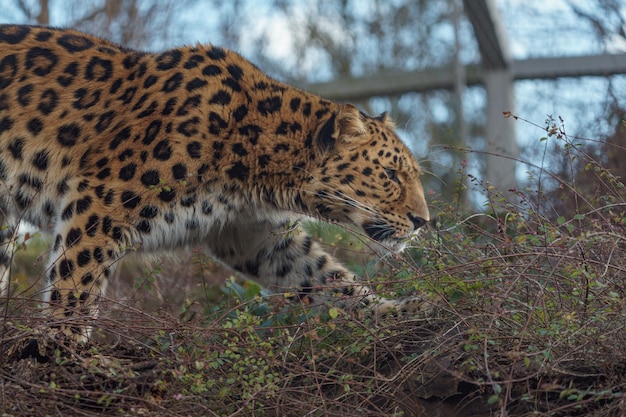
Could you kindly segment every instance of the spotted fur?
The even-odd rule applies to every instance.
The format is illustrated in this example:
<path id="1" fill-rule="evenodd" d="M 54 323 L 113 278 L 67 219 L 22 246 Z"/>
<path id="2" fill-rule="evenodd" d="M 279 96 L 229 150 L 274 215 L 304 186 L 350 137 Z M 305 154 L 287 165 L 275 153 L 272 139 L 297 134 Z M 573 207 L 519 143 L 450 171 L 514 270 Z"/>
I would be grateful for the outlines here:
<path id="1" fill-rule="evenodd" d="M 1 229 L 5 250 L 0 254 L 0 287 L 7 287 L 12 232 L 20 219 L 52 230 L 53 242 L 46 277 L 45 302 L 50 315 L 66 322 L 97 314 L 97 298 L 103 295 L 118 259 L 129 250 L 154 251 L 201 243 L 220 259 L 271 288 L 315 296 L 324 286 L 345 295 L 361 296 L 376 309 L 415 307 L 416 303 L 375 298 L 367 287 L 356 282 L 353 275 L 296 225 L 300 217 L 311 217 L 354 224 L 385 247 L 399 252 L 429 217 L 415 159 L 394 133 L 394 127 L 386 116 L 368 117 L 349 104 L 338 104 L 271 79 L 237 53 L 214 46 L 183 47 L 156 54 L 133 51 L 84 33 L 39 27 L 0 25 L 0 208 L 9 227 Z M 89 335 L 85 327 L 63 324 L 63 331 L 79 340 Z"/>

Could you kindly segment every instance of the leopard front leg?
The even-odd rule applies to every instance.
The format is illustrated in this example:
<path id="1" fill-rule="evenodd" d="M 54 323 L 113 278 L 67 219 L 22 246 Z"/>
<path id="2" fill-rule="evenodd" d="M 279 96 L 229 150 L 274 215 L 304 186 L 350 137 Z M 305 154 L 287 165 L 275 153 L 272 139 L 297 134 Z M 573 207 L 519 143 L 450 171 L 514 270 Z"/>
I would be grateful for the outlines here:
<path id="1" fill-rule="evenodd" d="M 47 283 L 44 293 L 44 311 L 52 320 L 51 325 L 59 328 L 66 336 L 78 341 L 85 341 L 89 336 L 92 329 L 88 322 L 97 317 L 99 300 L 105 293 L 109 280 L 120 257 L 132 244 L 132 229 L 108 215 L 101 216 L 95 213 L 106 213 L 112 210 L 96 210 L 80 213 L 80 201 L 74 208 L 70 202 L 63 216 L 64 219 L 56 224 L 54 244 L 46 271 Z"/>
<path id="2" fill-rule="evenodd" d="M 8 221 L 0 221 L 0 297 L 7 296 L 9 291 L 10 283 L 11 264 L 15 248 L 15 228 L 12 222 Z M 0 215 L 0 220 L 4 220 L 4 216 Z"/>
<path id="3" fill-rule="evenodd" d="M 360 306 L 369 306 L 374 312 L 383 314 L 404 308 L 395 301 L 376 296 L 366 284 L 359 283 L 354 274 L 341 264 L 335 257 L 328 253 L 296 223 L 284 221 L 280 222 L 265 220 L 254 223 L 240 223 L 224 227 L 219 237 L 215 242 L 213 250 L 216 255 L 236 269 L 253 277 L 264 287 L 282 292 L 295 293 L 302 299 L 317 304 L 329 301 L 342 307 L 352 308 Z"/>

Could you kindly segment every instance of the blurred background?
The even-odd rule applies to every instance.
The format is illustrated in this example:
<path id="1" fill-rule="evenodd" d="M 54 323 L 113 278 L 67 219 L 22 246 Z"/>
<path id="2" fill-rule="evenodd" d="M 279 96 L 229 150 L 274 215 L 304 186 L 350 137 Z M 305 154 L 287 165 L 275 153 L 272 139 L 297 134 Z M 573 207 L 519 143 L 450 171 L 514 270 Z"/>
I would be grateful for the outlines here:
<path id="1" fill-rule="evenodd" d="M 296 415 L 376 415 L 371 410 L 394 410 L 394 415 L 416 415 L 446 399 L 433 415 L 468 415 L 467 408 L 486 404 L 484 415 L 574 415 L 625 416 L 626 274 L 626 162 L 626 0 L 0 0 L 0 23 L 38 24 L 79 29 L 138 50 L 159 51 L 177 46 L 211 43 L 237 50 L 271 76 L 335 100 L 353 102 L 372 115 L 387 111 L 397 122 L 399 133 L 425 169 L 423 180 L 432 214 L 438 217 L 403 258 L 397 259 L 369 250 L 371 242 L 331 226 L 309 229 L 317 241 L 385 295 L 400 297 L 424 293 L 438 300 L 436 317 L 408 319 L 370 326 L 370 319 L 342 315 L 326 324 L 286 304 L 283 296 L 269 299 L 257 284 L 223 281 L 236 275 L 198 248 L 184 248 L 174 260 L 156 255 L 153 261 L 125 259 L 100 310 L 108 312 L 98 323 L 98 337 L 112 341 L 118 355 L 95 349 L 69 357 L 58 348 L 39 373 L 30 361 L 19 367 L 0 356 L 0 414 L 20 415 L 73 414 L 96 415 L 103 405 L 114 414 L 143 415 L 146 408 L 170 415 L 243 415 L 249 411 Z M 36 279 L 44 278 L 47 245 L 26 233 L 14 241 L 17 249 L 8 309 L 0 312 L 0 334 L 23 334 L 43 317 L 35 307 L 23 326 L 24 305 L 38 306 Z M 124 343 L 129 334 L 140 343 Z M 268 333 L 255 330 L 274 325 Z"/>
<path id="2" fill-rule="evenodd" d="M 559 184 L 542 177 L 543 171 L 584 184 L 584 167 L 557 157 L 554 148 L 564 145 L 549 140 L 562 132 L 603 166 L 619 173 L 626 139 L 624 123 L 626 104 L 626 0 L 445 0 L 438 1 L 416 0 L 159 0 L 4 0 L 0 15 L 0 23 L 24 23 L 76 28 L 140 50 L 157 51 L 184 44 L 213 43 L 239 51 L 271 76 L 335 100 L 354 102 L 373 115 L 386 110 L 396 119 L 402 139 L 410 146 L 425 170 L 424 182 L 430 195 L 450 196 L 461 190 L 463 203 L 471 210 L 480 209 L 491 184 L 506 195 L 508 190 L 550 193 Z M 593 180 L 587 186 L 593 191 Z"/>

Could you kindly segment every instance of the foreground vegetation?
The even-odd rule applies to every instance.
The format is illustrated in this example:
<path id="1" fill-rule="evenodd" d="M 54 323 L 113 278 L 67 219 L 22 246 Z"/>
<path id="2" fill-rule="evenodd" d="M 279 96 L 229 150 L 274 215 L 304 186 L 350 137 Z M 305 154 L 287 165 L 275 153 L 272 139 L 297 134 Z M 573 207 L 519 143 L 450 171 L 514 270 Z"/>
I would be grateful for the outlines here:
<path id="1" fill-rule="evenodd" d="M 459 169 L 459 195 L 468 186 L 483 193 L 486 202 L 480 215 L 463 213 L 461 202 L 430 195 L 431 209 L 436 218 L 409 253 L 398 258 L 367 253 L 369 244 L 336 227 L 323 226 L 316 230 L 319 239 L 334 247 L 341 259 L 352 259 L 352 266 L 380 292 L 393 297 L 427 293 L 437 305 L 419 317 L 380 318 L 330 308 L 313 310 L 281 295 L 271 296 L 253 282 L 227 279 L 231 274 L 197 251 L 182 254 L 183 261 L 167 261 L 154 270 L 130 259 L 110 298 L 106 305 L 111 312 L 98 320 L 95 340 L 81 347 L 41 336 L 42 323 L 36 307 L 37 287 L 23 278 L 40 274 L 25 268 L 41 264 L 27 236 L 15 277 L 17 288 L 13 290 L 0 319 L 0 414 L 5 415 L 60 415 L 301 416 L 305 415 L 358 416 L 617 416 L 626 414 L 626 241 L 626 193 L 621 179 L 550 120 L 541 144 L 549 147 L 566 171 L 530 170 L 533 182 L 527 189 L 497 190 Z M 41 342 L 35 346 L 28 343 L 35 334 Z"/>

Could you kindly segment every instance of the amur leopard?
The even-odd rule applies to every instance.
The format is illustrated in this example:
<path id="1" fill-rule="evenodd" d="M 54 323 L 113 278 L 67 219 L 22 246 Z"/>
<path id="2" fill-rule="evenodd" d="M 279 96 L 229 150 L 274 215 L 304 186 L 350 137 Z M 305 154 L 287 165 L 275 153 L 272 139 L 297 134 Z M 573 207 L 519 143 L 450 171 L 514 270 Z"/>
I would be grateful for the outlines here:
<path id="1" fill-rule="evenodd" d="M 119 258 L 129 250 L 153 252 L 192 244 L 205 246 L 219 259 L 271 289 L 294 292 L 314 299 L 319 294 L 339 294 L 341 298 L 355 297 L 375 311 L 420 308 L 419 299 L 391 300 L 378 297 L 296 224 L 305 217 L 353 224 L 388 250 L 401 251 L 429 219 L 417 161 L 394 132 L 394 126 L 385 114 L 371 118 L 349 104 L 337 103 L 273 80 L 235 52 L 211 45 L 175 48 L 158 54 L 133 51 L 99 38 L 71 30 L 16 25 L 0 25 L 0 208 L 3 218 L 0 258 L 0 290 L 7 291 L 14 230 L 21 219 L 51 231 L 53 242 L 46 271 L 44 306 L 51 319 L 71 338 L 84 341 L 90 334 L 84 319 L 97 315 L 98 304 Z"/>

